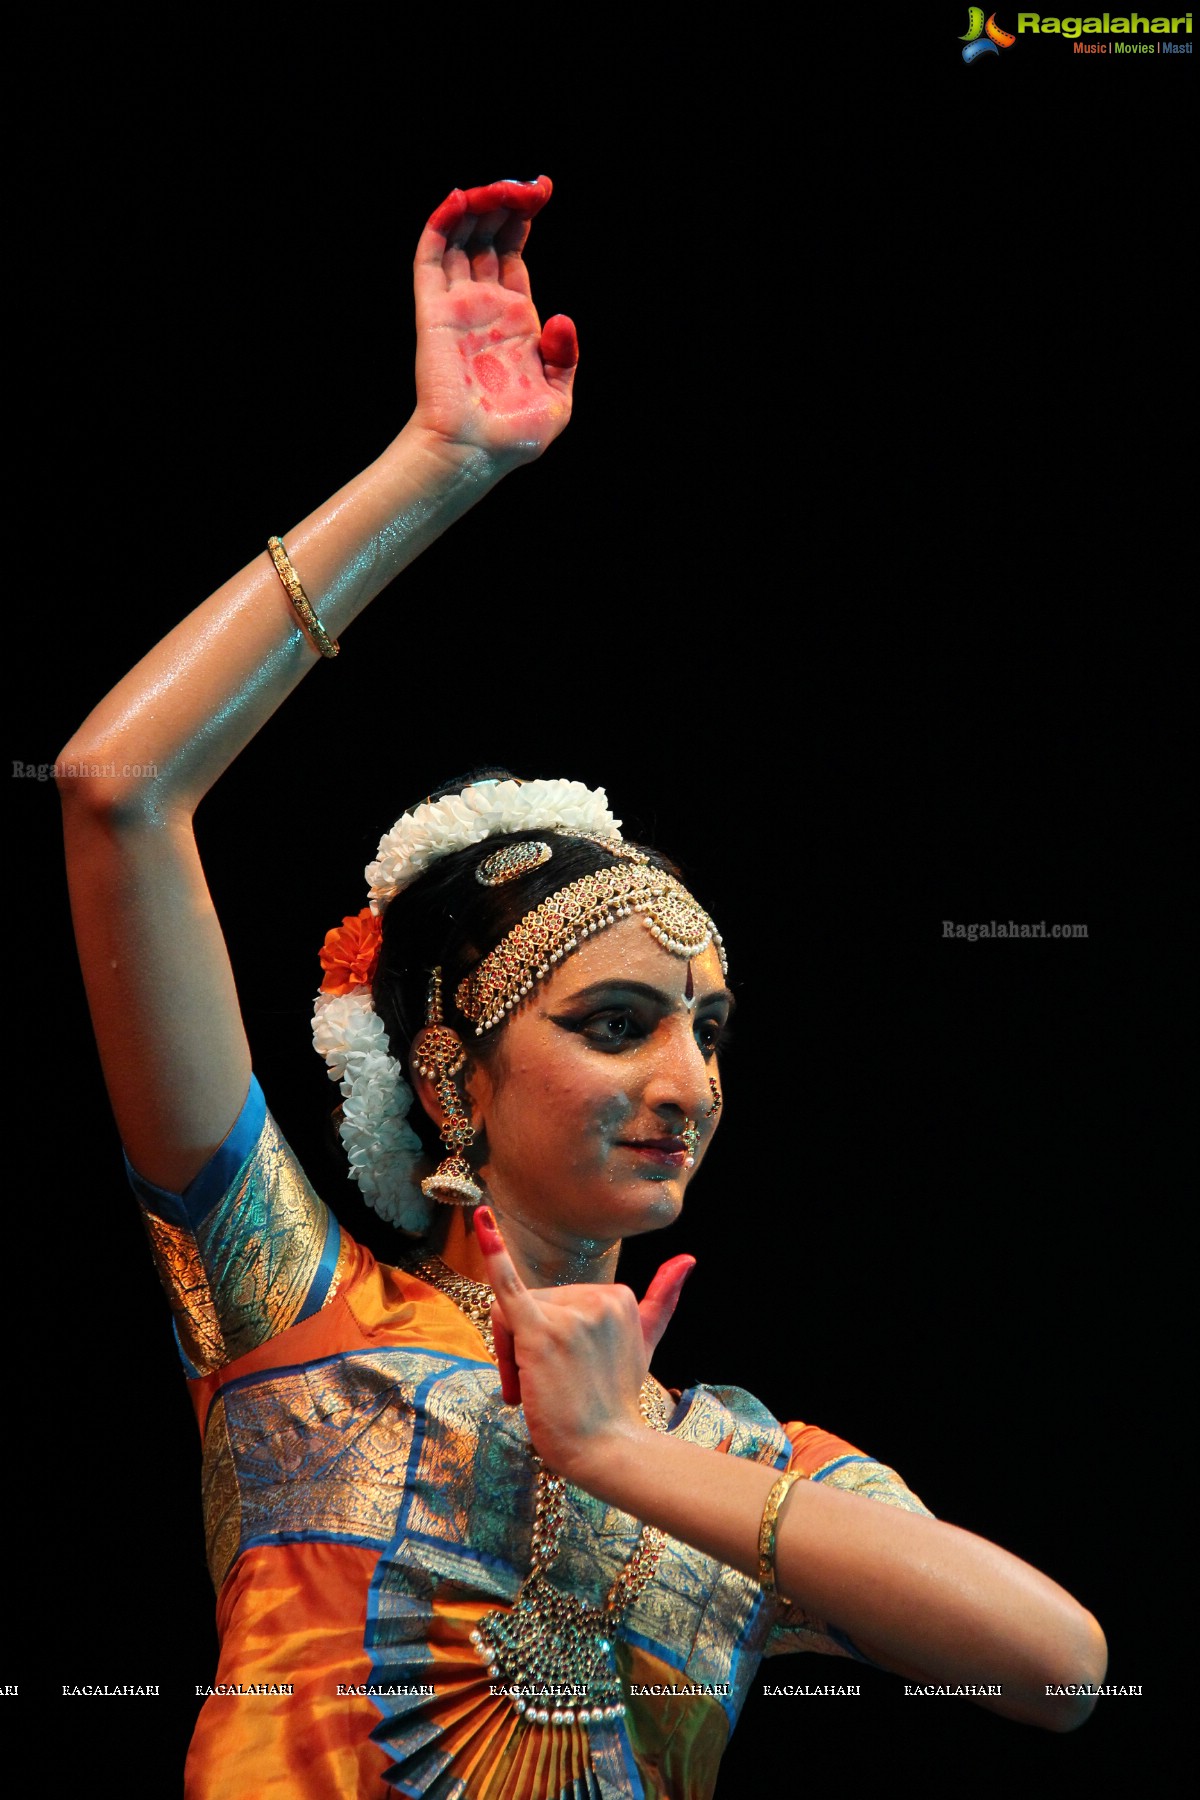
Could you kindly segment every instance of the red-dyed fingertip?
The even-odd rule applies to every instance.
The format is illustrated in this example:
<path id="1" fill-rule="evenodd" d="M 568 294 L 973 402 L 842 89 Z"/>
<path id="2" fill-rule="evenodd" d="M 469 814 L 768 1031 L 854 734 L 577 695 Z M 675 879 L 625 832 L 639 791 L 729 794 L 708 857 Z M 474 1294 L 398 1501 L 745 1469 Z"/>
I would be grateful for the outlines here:
<path id="1" fill-rule="evenodd" d="M 445 235 L 460 221 L 467 209 L 467 195 L 456 187 L 429 218 L 427 228 Z"/>
<path id="2" fill-rule="evenodd" d="M 494 1216 L 488 1207 L 483 1206 L 476 1208 L 473 1219 L 474 1228 L 484 1254 L 494 1254 L 504 1250 L 504 1242 L 497 1229 Z"/>
<path id="3" fill-rule="evenodd" d="M 463 196 L 463 210 L 478 216 L 501 208 L 531 219 L 550 199 L 551 184 L 546 176 L 532 182 L 502 180 L 466 190 Z"/>
<path id="4" fill-rule="evenodd" d="M 683 1254 L 669 1260 L 660 1271 L 675 1288 L 677 1297 L 684 1284 L 696 1266 L 696 1258 L 688 1254 Z"/>
<path id="5" fill-rule="evenodd" d="M 503 198 L 494 203 L 502 204 L 517 212 L 531 216 L 542 208 L 551 197 L 553 185 L 549 177 L 541 175 L 531 182 L 505 182 L 496 184 L 497 191 L 503 189 Z"/>
<path id="6" fill-rule="evenodd" d="M 560 368 L 570 369 L 576 366 L 579 356 L 576 329 L 572 320 L 564 315 L 553 315 L 543 327 L 540 342 L 540 350 L 544 363 Z"/>
<path id="7" fill-rule="evenodd" d="M 501 1365 L 500 1370 L 502 1399 L 506 1405 L 519 1405 L 522 1399 L 519 1375 L 516 1370 L 507 1365 Z"/>

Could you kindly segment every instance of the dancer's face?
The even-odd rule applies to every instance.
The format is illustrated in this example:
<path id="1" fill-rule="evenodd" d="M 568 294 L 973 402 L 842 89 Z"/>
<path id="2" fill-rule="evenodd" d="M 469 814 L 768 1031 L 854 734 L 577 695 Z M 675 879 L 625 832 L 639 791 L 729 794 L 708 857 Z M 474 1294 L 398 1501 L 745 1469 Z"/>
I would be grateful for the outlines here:
<path id="1" fill-rule="evenodd" d="M 689 961 L 665 951 L 638 918 L 627 918 L 589 940 L 544 979 L 504 1025 L 494 1055 L 474 1068 L 468 1087 L 486 1138 L 482 1175 L 500 1217 L 514 1216 L 549 1242 L 568 1249 L 584 1241 L 593 1246 L 667 1225 L 679 1214 L 688 1182 L 702 1159 L 719 1115 L 713 1110 L 718 1048 L 732 1005 L 715 946 Z M 687 1167 L 688 1147 L 681 1135 L 691 1121 L 699 1128 L 694 1167 Z"/>

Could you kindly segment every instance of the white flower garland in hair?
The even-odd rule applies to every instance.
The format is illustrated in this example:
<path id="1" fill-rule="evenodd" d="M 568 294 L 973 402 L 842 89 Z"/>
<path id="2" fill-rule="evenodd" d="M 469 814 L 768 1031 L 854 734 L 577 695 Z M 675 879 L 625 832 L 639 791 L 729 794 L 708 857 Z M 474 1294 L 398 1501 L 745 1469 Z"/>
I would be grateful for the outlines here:
<path id="1" fill-rule="evenodd" d="M 383 1023 L 372 1007 L 370 983 L 356 975 L 348 993 L 318 993 L 314 1006 L 313 1042 L 344 1097 L 339 1132 L 349 1160 L 349 1173 L 374 1211 L 406 1231 L 420 1234 L 427 1229 L 435 1204 L 422 1193 L 417 1178 L 424 1147 L 406 1119 L 415 1097 L 390 1049 Z M 483 781 L 403 815 L 380 841 L 375 861 L 366 868 L 371 914 L 380 915 L 389 901 L 441 857 L 498 835 L 527 830 L 563 830 L 620 838 L 620 822 L 611 814 L 605 792 L 571 780 L 510 781 Z"/>
<path id="2" fill-rule="evenodd" d="M 522 782 L 511 780 L 480 782 L 437 801 L 424 803 L 401 817 L 380 842 L 375 859 L 365 870 L 372 910 L 380 914 L 391 899 L 414 881 L 431 863 L 445 855 L 483 841 L 490 836 L 532 829 L 564 829 L 620 837 L 620 822 L 611 814 L 604 789 L 590 790 L 582 782 L 559 779 Z"/>
<path id="3" fill-rule="evenodd" d="M 314 1008 L 313 1043 L 328 1064 L 330 1078 L 338 1082 L 344 1101 L 338 1130 L 349 1160 L 349 1171 L 368 1204 L 380 1215 L 405 1230 L 419 1234 L 427 1228 L 434 1206 L 417 1185 L 417 1167 L 424 1153 L 420 1140 L 406 1120 L 415 1095 L 402 1076 L 400 1063 L 390 1052 L 383 1022 L 372 1008 L 370 987 L 361 986 L 344 995 L 318 994 Z"/>

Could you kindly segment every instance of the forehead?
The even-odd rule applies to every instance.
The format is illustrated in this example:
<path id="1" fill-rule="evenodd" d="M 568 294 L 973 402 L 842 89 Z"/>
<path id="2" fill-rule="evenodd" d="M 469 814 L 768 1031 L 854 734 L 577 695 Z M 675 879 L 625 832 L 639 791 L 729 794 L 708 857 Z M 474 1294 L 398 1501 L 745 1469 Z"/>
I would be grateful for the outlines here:
<path id="1" fill-rule="evenodd" d="M 539 987 L 542 995 L 555 1001 L 600 982 L 636 982 L 650 985 L 675 998 L 683 995 L 687 979 L 688 959 L 665 949 L 638 917 L 627 917 L 594 936 L 567 957 Z M 710 944 L 701 954 L 690 958 L 696 1002 L 703 1001 L 708 995 L 726 990 L 717 946 Z"/>

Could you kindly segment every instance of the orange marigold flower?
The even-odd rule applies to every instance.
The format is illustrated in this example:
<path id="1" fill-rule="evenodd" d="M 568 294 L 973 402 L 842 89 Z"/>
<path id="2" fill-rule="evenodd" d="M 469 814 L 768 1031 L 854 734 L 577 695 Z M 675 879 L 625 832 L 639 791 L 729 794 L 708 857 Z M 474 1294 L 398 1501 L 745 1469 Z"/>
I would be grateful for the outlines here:
<path id="1" fill-rule="evenodd" d="M 321 967 L 326 971 L 320 991 L 327 994 L 345 995 L 358 986 L 372 983 L 381 945 L 381 923 L 368 906 L 356 916 L 346 916 L 340 927 L 332 928 L 326 935 L 320 958 Z"/>

